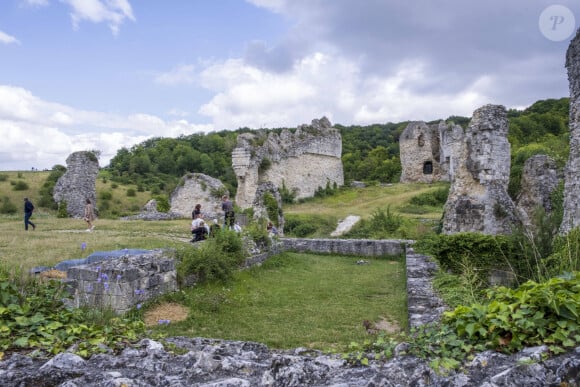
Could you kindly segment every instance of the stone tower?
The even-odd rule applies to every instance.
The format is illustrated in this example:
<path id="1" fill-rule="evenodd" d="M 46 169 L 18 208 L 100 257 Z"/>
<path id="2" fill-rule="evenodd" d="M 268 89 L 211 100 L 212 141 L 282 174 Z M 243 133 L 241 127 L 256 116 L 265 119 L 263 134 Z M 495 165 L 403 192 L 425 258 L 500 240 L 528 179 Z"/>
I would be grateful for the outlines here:
<path id="1" fill-rule="evenodd" d="M 474 112 L 471 122 L 465 133 L 464 140 L 458 148 L 458 155 L 453 161 L 454 174 L 448 199 L 445 206 L 443 224 L 443 233 L 450 234 L 464 232 L 480 232 L 486 234 L 510 234 L 513 226 L 519 223 L 516 213 L 515 205 L 507 193 L 510 167 L 510 146 L 507 139 L 508 123 L 505 107 L 498 105 L 485 105 Z"/>
<path id="2" fill-rule="evenodd" d="M 399 141 L 402 170 L 400 183 L 419 182 L 429 183 L 441 180 L 440 155 L 440 138 L 437 125 L 428 125 L 422 121 L 410 122 L 401 135 Z"/>
<path id="3" fill-rule="evenodd" d="M 270 182 L 280 190 L 284 186 L 295 193 L 297 199 L 301 198 L 312 197 L 318 188 L 325 188 L 327 184 L 340 186 L 344 185 L 344 179 L 342 161 L 342 141 L 340 132 L 332 126 L 328 118 L 325 117 L 313 120 L 311 125 L 301 125 L 293 132 L 287 129 L 282 130 L 279 134 L 271 131 L 267 136 L 264 132 L 243 133 L 238 136 L 237 146 L 232 153 L 232 163 L 237 179 L 238 185 L 235 203 L 243 209 L 252 207 L 256 196 L 256 192 L 261 183 Z"/>
<path id="4" fill-rule="evenodd" d="M 570 151 L 565 170 L 564 198 L 563 207 L 563 218 L 560 230 L 561 234 L 566 234 L 571 230 L 580 225 L 580 29 L 574 38 L 571 42 L 568 48 L 566 58 L 566 66 L 568 73 L 570 96 L 569 126 L 570 130 Z"/>
<path id="5" fill-rule="evenodd" d="M 73 152 L 66 160 L 67 170 L 64 175 L 59 178 L 54 188 L 53 194 L 53 198 L 56 203 L 66 202 L 67 210 L 68 215 L 75 218 L 83 218 L 86 199 L 90 199 L 96 210 L 96 181 L 99 170 L 98 158 L 93 152 L 87 151 Z"/>

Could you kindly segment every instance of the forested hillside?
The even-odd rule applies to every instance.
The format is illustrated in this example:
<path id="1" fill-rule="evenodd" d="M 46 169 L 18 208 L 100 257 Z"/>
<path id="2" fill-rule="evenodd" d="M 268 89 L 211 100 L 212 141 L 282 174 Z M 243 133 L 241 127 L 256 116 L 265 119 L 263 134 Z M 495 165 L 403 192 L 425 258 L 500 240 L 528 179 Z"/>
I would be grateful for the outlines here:
<path id="1" fill-rule="evenodd" d="M 106 169 L 111 179 L 119 182 L 136 184 L 144 189 L 168 193 L 174 188 L 180 177 L 189 172 L 200 172 L 222 180 L 231 192 L 235 193 L 237 182 L 231 164 L 231 154 L 236 144 L 237 135 L 252 130 L 246 127 L 233 131 L 223 131 L 204 134 L 194 134 L 177 138 L 152 138 L 129 149 L 121 148 Z M 523 164 L 529 156 L 540 153 L 550 154 L 562 167 L 568 157 L 568 116 L 569 102 L 568 98 L 540 100 L 524 110 L 508 110 L 508 116 L 510 124 L 509 139 L 512 146 L 512 177 L 510 185 L 510 194 L 515 195 L 519 189 L 518 180 Z M 343 162 L 346 182 L 357 180 L 382 183 L 397 182 L 401 171 L 398 139 L 408 122 L 344 126 L 336 123 L 335 127 L 341 131 L 343 142 Z M 446 119 L 466 127 L 469 121 L 469 117 L 453 116 Z M 265 131 L 280 131 L 280 128 Z"/>

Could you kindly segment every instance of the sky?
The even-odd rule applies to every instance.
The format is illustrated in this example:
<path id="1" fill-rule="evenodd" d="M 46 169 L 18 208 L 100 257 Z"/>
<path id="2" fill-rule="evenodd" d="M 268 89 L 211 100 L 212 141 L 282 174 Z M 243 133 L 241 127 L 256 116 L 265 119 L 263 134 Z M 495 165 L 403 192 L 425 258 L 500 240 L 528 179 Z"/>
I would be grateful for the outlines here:
<path id="1" fill-rule="evenodd" d="M 295 127 L 326 115 L 334 125 L 363 125 L 411 120 L 429 121 L 454 115 L 471 116 L 474 110 L 490 102 L 521 110 L 539 99 L 569 97 L 564 53 L 580 24 L 580 0 L 508 0 L 469 1 L 461 0 L 20 0 L 1 0 L 0 5 L 0 170 L 49 169 L 58 164 L 65 165 L 67 156 L 76 151 L 100 150 L 100 165 L 105 167 L 121 147 L 129 148 L 151 137 L 170 137 L 224 130 Z"/>

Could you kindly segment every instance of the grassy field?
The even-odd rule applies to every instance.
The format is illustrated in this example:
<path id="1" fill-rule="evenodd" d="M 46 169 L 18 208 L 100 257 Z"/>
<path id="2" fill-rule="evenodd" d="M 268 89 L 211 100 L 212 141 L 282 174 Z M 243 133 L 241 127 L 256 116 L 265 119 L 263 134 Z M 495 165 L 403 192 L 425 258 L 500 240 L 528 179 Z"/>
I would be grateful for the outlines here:
<path id="1" fill-rule="evenodd" d="M 389 205 L 392 210 L 398 212 L 403 216 L 408 218 L 437 219 L 441 218 L 441 208 L 428 208 L 420 214 L 405 212 L 409 207 L 408 202 L 414 196 L 444 187 L 449 183 L 437 183 L 435 184 L 395 184 L 384 186 L 371 186 L 364 188 L 355 188 L 340 190 L 333 196 L 310 199 L 304 203 L 289 205 L 284 208 L 285 214 L 309 214 L 313 213 L 335 217 L 342 219 L 349 215 L 358 215 L 366 219 L 378 208 L 386 209 Z"/>
<path id="2" fill-rule="evenodd" d="M 275 348 L 289 348 L 301 346 L 332 351 L 345 351 L 350 342 L 367 340 L 369 336 L 362 323 L 366 320 L 378 325 L 389 334 L 397 334 L 407 327 L 404 262 L 381 259 L 368 259 L 368 264 L 356 265 L 357 257 L 327 256 L 288 253 L 270 259 L 264 265 L 236 273 L 234 279 L 227 283 L 208 284 L 183 291 L 171 298 L 190 309 L 189 316 L 185 321 L 159 326 L 156 330 L 171 335 L 198 336 L 261 342 Z"/>

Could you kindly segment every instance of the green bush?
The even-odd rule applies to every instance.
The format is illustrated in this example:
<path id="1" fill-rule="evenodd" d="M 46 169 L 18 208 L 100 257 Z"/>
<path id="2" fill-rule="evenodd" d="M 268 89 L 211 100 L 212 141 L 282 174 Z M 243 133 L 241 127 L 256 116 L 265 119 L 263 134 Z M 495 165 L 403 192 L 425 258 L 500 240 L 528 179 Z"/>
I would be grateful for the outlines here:
<path id="1" fill-rule="evenodd" d="M 179 262 L 177 266 L 178 277 L 181 282 L 190 275 L 194 275 L 198 282 L 212 281 L 216 280 L 221 281 L 225 281 L 232 277 L 233 272 L 239 268 L 245 257 L 242 240 L 239 234 L 230 230 L 222 229 L 214 237 L 205 241 L 198 246 L 187 247 L 180 249 L 176 252 L 176 256 Z"/>
<path id="2" fill-rule="evenodd" d="M 134 197 L 136 196 L 136 192 L 135 189 L 131 188 L 130 188 L 128 189 L 127 189 L 126 193 L 127 197 Z"/>
<path id="3" fill-rule="evenodd" d="M 67 202 L 63 200 L 64 201 L 62 201 L 58 203 L 57 216 L 59 218 L 67 218 L 68 216 L 67 206 Z"/>
<path id="4" fill-rule="evenodd" d="M 154 197 L 154 198 L 157 202 L 157 210 L 160 212 L 169 212 L 170 208 L 170 206 L 168 198 L 166 195 L 159 195 Z"/>
<path id="5" fill-rule="evenodd" d="M 263 201 L 270 221 L 274 223 L 275 226 L 279 226 L 279 216 L 281 211 L 278 207 L 278 203 L 274 196 L 270 192 L 266 192 L 263 197 Z"/>
<path id="6" fill-rule="evenodd" d="M 18 191 L 22 191 L 27 190 L 29 189 L 29 185 L 25 182 L 20 180 L 16 182 L 15 183 L 13 186 L 13 190 Z"/>
<path id="7" fill-rule="evenodd" d="M 446 203 L 449 191 L 449 187 L 444 187 L 430 192 L 426 192 L 412 197 L 409 202 L 410 204 L 420 206 L 429 206 L 438 207 L 442 206 Z"/>
<path id="8" fill-rule="evenodd" d="M 40 199 L 38 202 L 38 206 L 52 209 L 57 210 L 59 205 L 54 201 L 53 196 L 53 190 L 55 185 L 58 180 L 66 171 L 66 167 L 59 165 L 55 165 L 44 183 L 40 189 L 39 193 L 40 195 Z"/>
<path id="9" fill-rule="evenodd" d="M 252 222 L 243 229 L 243 235 L 247 235 L 249 237 L 255 242 L 258 247 L 263 248 L 269 247 L 272 244 L 270 239 L 264 222 Z"/>
<path id="10" fill-rule="evenodd" d="M 2 204 L 0 207 L 0 213 L 5 214 L 14 214 L 18 212 L 18 209 L 16 205 L 10 201 L 9 197 L 4 197 L 2 200 Z"/>
<path id="11" fill-rule="evenodd" d="M 111 200 L 113 197 L 113 193 L 109 191 L 101 191 L 99 194 L 99 198 L 103 201 Z"/>
<path id="12" fill-rule="evenodd" d="M 3 182 L 8 180 L 9 176 L 6 174 L 0 174 L 0 182 Z"/>
<path id="13" fill-rule="evenodd" d="M 302 214 L 298 215 L 294 214 L 285 215 L 284 233 L 286 236 L 297 237 L 303 237 L 319 235 L 329 235 L 336 227 L 337 219 L 332 217 L 316 215 L 317 214 Z"/>

